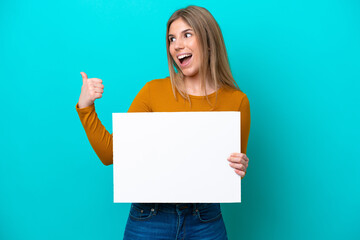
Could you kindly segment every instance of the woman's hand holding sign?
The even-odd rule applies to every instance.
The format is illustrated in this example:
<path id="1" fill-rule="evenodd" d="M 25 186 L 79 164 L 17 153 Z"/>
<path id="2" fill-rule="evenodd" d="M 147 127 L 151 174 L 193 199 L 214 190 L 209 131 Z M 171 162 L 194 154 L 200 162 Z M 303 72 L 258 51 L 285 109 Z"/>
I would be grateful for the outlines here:
<path id="1" fill-rule="evenodd" d="M 234 167 L 234 171 L 243 178 L 245 176 L 249 161 L 249 159 L 245 154 L 241 153 L 233 153 L 226 159 L 230 162 L 229 164 L 233 169 Z"/>

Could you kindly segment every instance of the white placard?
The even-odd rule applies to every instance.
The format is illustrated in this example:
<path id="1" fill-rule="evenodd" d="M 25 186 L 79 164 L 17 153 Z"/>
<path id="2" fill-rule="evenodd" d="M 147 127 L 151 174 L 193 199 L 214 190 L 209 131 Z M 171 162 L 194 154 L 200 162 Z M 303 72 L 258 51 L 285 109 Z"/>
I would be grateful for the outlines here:
<path id="1" fill-rule="evenodd" d="M 138 113 L 113 113 L 113 160 L 114 202 L 198 203 L 223 202 L 241 202 L 241 177 L 235 173 L 234 169 L 230 167 L 227 158 L 234 152 L 240 152 L 240 112 L 220 111 L 222 112 L 160 112 Z"/>

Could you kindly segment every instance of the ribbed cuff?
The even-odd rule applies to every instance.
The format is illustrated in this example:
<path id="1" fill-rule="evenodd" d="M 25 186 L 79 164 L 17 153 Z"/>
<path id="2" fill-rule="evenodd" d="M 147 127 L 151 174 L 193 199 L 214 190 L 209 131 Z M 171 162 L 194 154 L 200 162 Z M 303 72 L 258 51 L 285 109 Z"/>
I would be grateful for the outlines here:
<path id="1" fill-rule="evenodd" d="M 79 108 L 78 103 L 77 103 L 75 107 L 80 117 L 88 114 L 96 110 L 95 109 L 94 103 L 91 105 L 87 107 L 83 108 Z"/>

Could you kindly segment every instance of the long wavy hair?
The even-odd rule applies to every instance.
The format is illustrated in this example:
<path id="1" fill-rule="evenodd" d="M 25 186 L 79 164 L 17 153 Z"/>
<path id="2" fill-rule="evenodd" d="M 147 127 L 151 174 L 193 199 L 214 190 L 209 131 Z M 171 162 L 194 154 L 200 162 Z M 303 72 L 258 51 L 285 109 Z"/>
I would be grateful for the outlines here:
<path id="1" fill-rule="evenodd" d="M 181 70 L 172 57 L 169 49 L 170 45 L 169 34 L 170 25 L 177 19 L 182 18 L 193 30 L 199 42 L 202 62 L 201 61 L 199 72 L 202 76 L 201 81 L 202 90 L 205 94 L 210 105 L 210 103 L 207 96 L 205 79 L 209 72 L 211 77 L 208 83 L 216 89 L 216 90 L 222 87 L 240 90 L 232 75 L 229 63 L 226 49 L 221 30 L 218 24 L 210 12 L 206 8 L 195 6 L 188 6 L 188 7 L 175 11 L 167 22 L 166 41 L 168 64 L 173 93 L 176 99 L 176 90 L 186 99 L 191 103 L 189 96 L 184 86 L 184 76 Z M 184 93 L 181 89 L 185 89 Z"/>

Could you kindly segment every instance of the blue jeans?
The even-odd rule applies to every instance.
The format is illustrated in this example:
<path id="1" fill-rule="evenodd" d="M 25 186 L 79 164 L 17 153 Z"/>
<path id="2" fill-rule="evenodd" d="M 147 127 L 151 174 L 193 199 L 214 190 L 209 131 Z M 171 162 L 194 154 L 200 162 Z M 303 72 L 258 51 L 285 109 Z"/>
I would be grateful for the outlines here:
<path id="1" fill-rule="evenodd" d="M 149 240 L 153 239 L 160 240 L 189 240 L 193 239 L 200 240 L 223 240 L 227 239 L 226 231 L 220 208 L 220 204 L 216 203 L 183 203 L 179 204 L 161 203 L 132 203 L 124 235 L 124 240 L 130 240 L 145 239 Z"/>

